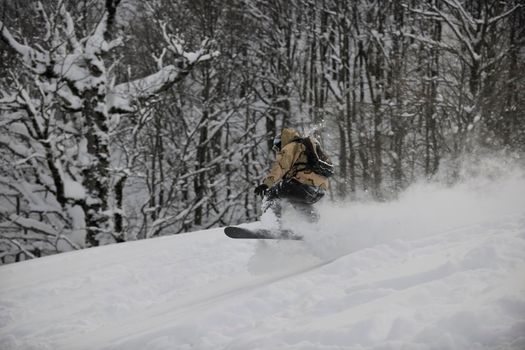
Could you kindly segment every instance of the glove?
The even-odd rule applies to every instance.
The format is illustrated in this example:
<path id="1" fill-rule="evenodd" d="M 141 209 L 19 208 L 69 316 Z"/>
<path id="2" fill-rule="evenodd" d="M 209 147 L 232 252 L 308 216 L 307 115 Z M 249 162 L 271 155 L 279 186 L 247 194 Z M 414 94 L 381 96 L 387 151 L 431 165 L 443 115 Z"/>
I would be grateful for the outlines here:
<path id="1" fill-rule="evenodd" d="M 258 186 L 257 186 L 254 191 L 256 195 L 258 195 L 262 197 L 264 197 L 268 189 L 268 186 L 266 184 L 262 184 Z"/>

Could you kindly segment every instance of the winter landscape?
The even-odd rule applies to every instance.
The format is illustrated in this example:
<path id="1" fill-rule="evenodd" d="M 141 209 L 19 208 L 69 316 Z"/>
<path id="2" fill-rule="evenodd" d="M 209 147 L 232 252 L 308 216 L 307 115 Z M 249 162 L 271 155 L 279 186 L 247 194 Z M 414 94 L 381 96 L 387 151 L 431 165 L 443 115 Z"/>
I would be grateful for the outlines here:
<path id="1" fill-rule="evenodd" d="M 520 0 L 354 0 L 4 0 L 0 7 L 0 350 L 80 349 L 323 349 L 436 349 L 524 350 L 525 342 L 525 7 Z M 224 234 L 226 225 L 270 232 L 278 239 L 232 239 Z M 281 228 L 300 236 L 301 240 L 286 240 Z"/>
<path id="2" fill-rule="evenodd" d="M 525 344 L 525 179 L 522 172 L 514 172 L 496 180 L 482 178 L 450 188 L 423 184 L 413 186 L 397 202 L 356 204 L 341 207 L 323 206 L 323 217 L 316 231 L 304 229 L 305 241 L 277 241 L 233 240 L 226 237 L 220 228 L 204 231 L 84 250 L 0 267 L 0 348 L 5 349 L 497 349 L 523 349 Z"/>

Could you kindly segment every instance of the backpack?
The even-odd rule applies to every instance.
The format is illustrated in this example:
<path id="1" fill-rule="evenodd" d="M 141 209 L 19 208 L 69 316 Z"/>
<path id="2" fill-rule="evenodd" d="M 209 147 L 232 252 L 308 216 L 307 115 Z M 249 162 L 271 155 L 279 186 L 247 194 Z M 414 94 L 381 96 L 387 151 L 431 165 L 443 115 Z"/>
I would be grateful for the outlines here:
<path id="1" fill-rule="evenodd" d="M 334 168 L 328 158 L 322 150 L 318 142 L 314 141 L 311 137 L 305 137 L 303 138 L 297 138 L 292 141 L 297 142 L 303 144 L 305 147 L 305 153 L 307 158 L 307 162 L 298 164 L 296 165 L 304 165 L 306 170 L 310 170 L 317 174 L 328 178 L 334 175 Z"/>

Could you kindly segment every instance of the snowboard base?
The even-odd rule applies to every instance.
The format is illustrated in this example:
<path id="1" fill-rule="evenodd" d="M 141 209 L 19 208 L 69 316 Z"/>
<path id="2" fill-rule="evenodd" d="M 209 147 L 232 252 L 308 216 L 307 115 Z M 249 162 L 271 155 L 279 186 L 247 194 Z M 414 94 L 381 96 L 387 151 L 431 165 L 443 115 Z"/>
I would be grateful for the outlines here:
<path id="1" fill-rule="evenodd" d="M 223 230 L 228 237 L 236 239 L 265 239 L 288 240 L 300 240 L 303 238 L 289 230 L 282 230 L 278 229 L 274 230 L 262 229 L 258 229 L 252 230 L 244 228 L 232 226 L 228 226 Z"/>

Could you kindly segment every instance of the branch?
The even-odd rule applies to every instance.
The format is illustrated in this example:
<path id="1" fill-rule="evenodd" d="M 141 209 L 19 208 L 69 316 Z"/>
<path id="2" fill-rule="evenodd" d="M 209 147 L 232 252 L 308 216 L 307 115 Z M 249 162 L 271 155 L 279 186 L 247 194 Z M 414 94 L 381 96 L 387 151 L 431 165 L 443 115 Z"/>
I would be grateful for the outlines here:
<path id="1" fill-rule="evenodd" d="M 65 9 L 65 5 L 62 4 L 59 10 L 61 15 L 64 22 L 64 28 L 65 34 L 70 44 L 76 53 L 81 52 L 81 47 L 76 35 L 74 22 L 69 12 Z"/>
<path id="2" fill-rule="evenodd" d="M 39 74 L 45 74 L 46 68 L 49 64 L 49 56 L 41 52 L 26 45 L 22 44 L 14 38 L 3 22 L 0 19 L 1 38 L 3 41 L 20 55 L 22 56 L 23 63 L 30 69 L 35 72 Z"/>
<path id="3" fill-rule="evenodd" d="M 30 230 L 46 235 L 52 236 L 56 236 L 57 234 L 56 230 L 52 227 L 44 223 L 39 221 L 14 214 L 11 214 L 9 217 L 12 223 L 22 228 Z"/>
<path id="4" fill-rule="evenodd" d="M 22 108 L 21 104 L 18 100 L 18 95 L 14 93 L 8 94 L 4 92 L 0 92 L 2 96 L 0 99 L 0 110 L 5 111 L 17 111 Z M 4 119 L 0 125 L 6 125 L 5 121 Z"/>
<path id="5" fill-rule="evenodd" d="M 492 18 L 488 20 L 487 24 L 490 25 L 499 21 L 504 18 L 508 16 L 518 9 L 519 8 L 524 6 L 520 4 L 519 4 L 515 6 L 515 7 L 508 11 L 498 16 Z"/>
<path id="6" fill-rule="evenodd" d="M 121 0 L 106 0 L 106 11 L 94 32 L 86 41 L 86 48 L 85 52 L 96 55 L 107 52 L 120 43 L 119 39 L 111 43 L 111 32 L 113 29 L 116 14 L 116 10 Z"/>
<path id="7" fill-rule="evenodd" d="M 12 154 L 22 159 L 18 161 L 17 160 L 16 165 L 18 165 L 34 157 L 41 157 L 43 156 L 32 152 L 24 145 L 16 143 L 15 139 L 12 138 L 5 135 L 0 135 L 0 146 L 5 149 L 9 150 Z"/>
<path id="8" fill-rule="evenodd" d="M 377 43 L 381 49 L 383 56 L 389 65 L 391 65 L 391 61 L 389 56 L 386 50 L 380 37 L 379 38 L 379 33 L 375 30 L 370 30 L 370 33 Z"/>
<path id="9" fill-rule="evenodd" d="M 457 9 L 461 15 L 461 19 L 465 28 L 467 29 L 474 30 L 475 22 L 473 18 L 470 15 L 457 1 L 458 0 L 452 0 L 452 4 L 449 0 L 443 0 L 441 1 L 445 2 L 449 7 Z M 470 35 L 470 30 L 469 32 L 469 37 Z"/>
<path id="10" fill-rule="evenodd" d="M 197 64 L 211 59 L 218 56 L 218 52 L 208 53 L 206 47 L 209 41 L 203 41 L 199 50 L 195 52 L 188 52 L 182 51 L 179 58 L 180 61 L 178 66 L 170 65 L 163 67 L 157 72 L 143 78 L 120 84 L 114 87 L 108 95 L 109 109 L 109 113 L 130 113 L 134 111 L 133 104 L 138 101 L 142 100 L 146 100 L 168 89 L 185 78 Z M 170 48 L 174 50 L 179 50 L 178 45 Z M 160 59 L 156 61 L 160 65 Z"/>
<path id="11" fill-rule="evenodd" d="M 428 38 L 417 35 L 415 35 L 408 33 L 403 33 L 404 36 L 408 37 L 423 43 L 438 47 L 452 53 L 457 53 L 457 50 L 450 46 L 442 42 L 433 40 Z"/>
<path id="12" fill-rule="evenodd" d="M 52 36 L 52 25 L 48 15 L 47 14 L 41 2 L 39 1 L 35 4 L 35 8 L 36 12 L 40 14 L 40 15 L 43 19 L 45 23 L 46 34 L 44 35 L 44 39 L 45 41 L 49 40 Z"/>
<path id="13" fill-rule="evenodd" d="M 134 112 L 133 104 L 139 100 L 146 100 L 159 93 L 166 90 L 187 76 L 190 70 L 186 69 L 179 69 L 172 65 L 170 65 L 161 69 L 161 70 L 146 77 L 130 82 L 123 83 L 116 86 L 108 95 L 109 113 L 129 113 Z"/>
<path id="14" fill-rule="evenodd" d="M 449 26 L 452 30 L 459 41 L 463 42 L 463 43 L 467 48 L 471 57 L 474 61 L 478 61 L 479 59 L 479 55 L 477 54 L 472 46 L 472 43 L 463 36 L 457 27 L 450 19 L 447 15 L 440 11 L 434 6 L 433 9 Z"/>
<path id="15" fill-rule="evenodd" d="M 220 55 L 217 51 L 210 53 L 209 50 L 210 43 L 209 39 L 205 39 L 201 42 L 200 47 L 197 51 L 193 52 L 186 52 L 183 48 L 185 43 L 183 39 L 176 35 L 169 34 L 167 31 L 167 23 L 161 23 L 162 34 L 165 42 L 167 43 L 167 49 L 173 53 L 177 57 L 181 57 L 185 59 L 189 65 L 197 64 L 197 63 L 209 60 Z"/>
<path id="16" fill-rule="evenodd" d="M 33 259 L 37 258 L 30 252 L 22 246 L 19 242 L 14 239 L 2 236 L 3 239 L 7 241 L 8 241 L 14 245 L 22 252 L 32 259 Z"/>

